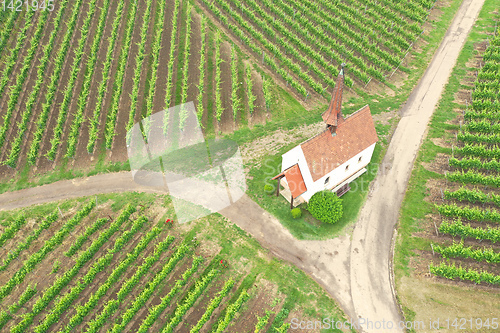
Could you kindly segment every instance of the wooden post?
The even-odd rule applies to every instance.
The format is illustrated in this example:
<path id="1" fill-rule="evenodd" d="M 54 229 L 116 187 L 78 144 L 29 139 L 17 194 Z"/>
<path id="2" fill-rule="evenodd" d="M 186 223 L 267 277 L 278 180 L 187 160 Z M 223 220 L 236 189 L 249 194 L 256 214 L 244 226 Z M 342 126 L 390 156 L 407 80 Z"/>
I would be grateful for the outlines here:
<path id="1" fill-rule="evenodd" d="M 277 181 L 277 189 L 276 194 L 277 198 L 279 196 L 280 186 L 280 182 L 281 178 L 278 178 Z"/>
<path id="2" fill-rule="evenodd" d="M 292 194 L 291 196 L 291 200 L 290 209 L 293 209 L 293 205 L 294 199 Z"/>
<path id="3" fill-rule="evenodd" d="M 435 227 L 436 235 L 439 236 L 439 234 L 437 226 L 434 220 L 433 222 Z"/>

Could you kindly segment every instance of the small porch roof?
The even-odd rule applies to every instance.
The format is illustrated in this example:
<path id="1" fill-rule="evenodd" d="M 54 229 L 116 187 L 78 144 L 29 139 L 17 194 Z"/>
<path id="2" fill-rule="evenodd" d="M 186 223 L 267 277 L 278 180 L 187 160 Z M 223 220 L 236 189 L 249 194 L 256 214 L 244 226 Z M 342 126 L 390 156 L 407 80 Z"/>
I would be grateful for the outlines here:
<path id="1" fill-rule="evenodd" d="M 289 188 L 294 199 L 298 197 L 302 194 L 307 191 L 307 188 L 304 181 L 299 165 L 296 164 L 285 170 L 276 176 L 272 178 L 273 180 L 278 179 L 285 177 L 287 181 Z"/>

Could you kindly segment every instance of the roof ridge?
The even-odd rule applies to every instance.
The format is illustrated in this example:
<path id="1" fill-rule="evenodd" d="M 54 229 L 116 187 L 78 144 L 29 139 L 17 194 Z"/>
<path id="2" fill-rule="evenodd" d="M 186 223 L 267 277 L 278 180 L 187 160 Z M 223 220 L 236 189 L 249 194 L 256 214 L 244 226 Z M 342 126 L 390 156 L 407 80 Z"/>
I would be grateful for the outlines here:
<path id="1" fill-rule="evenodd" d="M 369 110 L 369 104 L 367 104 L 365 105 L 345 118 L 345 121 L 358 115 L 363 111 L 368 108 Z"/>
<path id="2" fill-rule="evenodd" d="M 299 144 L 299 146 L 301 146 L 306 143 L 318 137 L 328 131 L 328 132 L 331 130 L 327 129 L 324 129 L 323 131 L 308 139 Z"/>

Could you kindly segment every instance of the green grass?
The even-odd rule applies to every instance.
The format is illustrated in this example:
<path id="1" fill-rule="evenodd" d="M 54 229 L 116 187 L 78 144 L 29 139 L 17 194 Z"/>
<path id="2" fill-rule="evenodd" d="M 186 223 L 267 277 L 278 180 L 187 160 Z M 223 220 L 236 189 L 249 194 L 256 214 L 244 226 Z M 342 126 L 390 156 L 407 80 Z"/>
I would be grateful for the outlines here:
<path id="1" fill-rule="evenodd" d="M 423 200 L 427 195 L 427 189 L 426 184 L 429 179 L 443 179 L 443 175 L 428 170 L 421 166 L 423 162 L 428 163 L 433 161 L 438 153 L 450 154 L 452 150 L 435 145 L 432 141 L 433 138 L 453 139 L 454 136 L 451 131 L 456 131 L 458 126 L 445 123 L 456 118 L 458 113 L 453 110 L 459 107 L 463 110 L 464 106 L 454 102 L 455 95 L 463 86 L 460 82 L 465 76 L 468 70 L 466 66 L 467 61 L 475 55 L 474 44 L 483 41 L 487 38 L 486 32 L 492 32 L 494 28 L 491 24 L 491 16 L 488 22 L 488 14 L 494 10 L 493 1 L 487 0 L 482 10 L 478 20 L 461 52 L 435 112 L 431 119 L 427 136 L 424 140 L 415 162 L 415 166 L 411 176 L 402 206 L 401 215 L 398 229 L 399 235 L 395 258 L 396 276 L 409 275 L 410 271 L 408 264 L 410 259 L 414 254 L 413 250 L 421 248 L 420 244 L 428 242 L 412 235 L 419 230 L 421 221 L 425 220 L 425 215 L 433 212 L 433 205 Z"/>
<path id="2" fill-rule="evenodd" d="M 237 84 L 238 82 L 237 96 L 239 99 L 240 103 L 237 115 L 236 114 L 236 119 L 238 126 L 243 127 L 248 127 L 248 121 L 246 109 L 244 102 L 246 94 L 245 93 L 243 84 L 244 80 L 244 64 L 243 60 L 246 58 L 242 51 L 237 47 L 233 44 L 232 44 L 235 49 L 237 65 Z"/>
<path id="3" fill-rule="evenodd" d="M 223 271 L 224 279 L 232 277 L 237 281 L 237 287 L 225 304 L 230 303 L 236 299 L 241 291 L 245 289 L 251 289 L 263 279 L 277 286 L 278 296 L 285 300 L 284 305 L 288 309 L 315 318 L 331 318 L 335 320 L 343 321 L 347 319 L 337 304 L 312 278 L 302 271 L 288 263 L 273 256 L 269 250 L 265 249 L 251 236 L 234 224 L 228 221 L 219 214 L 213 214 L 182 225 L 176 225 L 172 231 L 178 240 L 190 243 L 195 236 L 201 247 L 207 246 L 210 250 L 201 252 L 205 254 L 217 252 L 216 256 L 205 263 L 217 266 L 220 258 L 227 261 L 230 269 Z M 159 208 L 167 209 L 166 216 L 177 221 L 170 197 L 166 195 L 138 193 L 126 193 L 97 195 L 98 206 L 93 213 L 99 216 L 99 207 L 105 204 L 117 213 L 128 203 L 145 205 L 146 210 L 140 213 L 153 218 Z M 57 204 L 52 203 L 28 207 L 21 209 L 29 217 L 43 216 L 55 208 Z M 78 202 L 86 202 L 90 200 L 95 200 L 93 196 L 64 201 L 58 203 L 63 211 L 75 207 Z M 11 215 L 16 216 L 21 210 L 9 212 L 0 212 L 0 220 L 7 218 Z M 270 295 L 265 302 L 270 308 L 275 302 L 276 297 Z M 203 267 L 206 272 L 211 267 Z M 341 332 L 330 330 L 328 332 Z"/>
<path id="4" fill-rule="evenodd" d="M 18 177 L 10 180 L 6 182 L 0 183 L 0 194 L 6 192 L 19 190 L 39 186 L 56 182 L 62 180 L 72 179 L 91 176 L 98 174 L 123 171 L 130 171 L 130 167 L 128 161 L 124 162 L 104 163 L 105 153 L 102 153 L 99 158 L 102 159 L 102 163 L 98 163 L 90 170 L 86 172 L 81 170 L 76 170 L 69 167 L 64 163 L 59 166 L 54 170 L 43 174 L 37 174 L 29 178 L 29 166 L 25 165 L 18 174 Z"/>
<path id="5" fill-rule="evenodd" d="M 428 163 L 434 161 L 438 153 L 451 155 L 451 149 L 438 146 L 432 142 L 432 138 L 442 138 L 446 141 L 454 139 L 454 133 L 459 128 L 449 122 L 457 117 L 458 113 L 454 109 L 464 109 L 464 106 L 454 102 L 455 95 L 463 86 L 460 81 L 464 79 L 468 69 L 466 65 L 467 61 L 475 55 L 474 44 L 486 40 L 487 34 L 494 31 L 494 22 L 490 13 L 494 11 L 496 6 L 492 0 L 486 0 L 478 19 L 462 50 L 430 123 L 427 136 L 424 140 L 416 159 L 415 164 L 402 205 L 401 214 L 398 226 L 398 238 L 396 244 L 394 261 L 396 280 L 396 284 L 402 277 L 411 275 L 412 269 L 408 263 L 417 255 L 415 251 L 420 250 L 431 251 L 431 240 L 415 236 L 415 233 L 421 230 L 427 214 L 434 212 L 434 205 L 424 200 L 428 195 L 427 182 L 432 179 L 444 179 L 443 175 L 425 169 L 422 163 Z M 415 312 L 404 305 L 403 310 L 407 318 L 415 318 Z"/>
<path id="6" fill-rule="evenodd" d="M 392 110 L 397 110 L 407 98 L 424 71 L 459 5 L 460 0 L 454 0 L 449 7 L 442 9 L 443 13 L 437 22 L 433 23 L 433 29 L 428 36 L 423 36 L 425 44 L 419 54 L 411 54 L 414 58 L 410 64 L 413 68 L 401 88 L 397 89 L 394 85 L 388 84 L 395 91 L 395 97 L 384 95 L 371 95 L 356 86 L 353 90 L 356 96 L 344 101 L 343 111 L 346 115 L 355 111 L 365 104 L 369 104 L 373 115 Z M 262 204 L 264 208 L 268 208 L 285 224 L 298 228 L 295 233 L 299 237 L 306 237 L 319 238 L 332 237 L 341 233 L 344 227 L 354 221 L 364 201 L 369 182 L 375 177 L 370 170 L 376 170 L 384 152 L 383 146 L 387 145 L 387 139 L 395 123 L 388 125 L 377 125 L 377 130 L 380 136 L 382 146 L 379 146 L 375 152 L 369 172 L 350 186 L 359 186 L 364 191 L 353 191 L 344 196 L 345 210 L 343 219 L 334 226 L 321 226 L 306 212 L 300 221 L 287 219 L 289 215 L 288 204 L 283 200 L 283 206 L 269 203 L 270 198 L 266 198 Z M 272 86 L 273 103 L 271 109 L 271 119 L 266 124 L 253 126 L 251 129 L 245 126 L 231 134 L 226 135 L 225 138 L 234 141 L 239 145 L 252 141 L 278 130 L 288 130 L 317 122 L 328 101 L 312 110 L 308 110 L 303 106 L 289 93 L 278 85 Z M 128 163 L 109 164 L 104 162 L 106 151 L 102 150 L 98 158 L 98 162 L 94 169 L 86 172 L 76 171 L 63 164 L 55 170 L 44 175 L 29 179 L 29 168 L 24 168 L 16 179 L 0 184 L 0 193 L 30 187 L 36 186 L 61 180 L 93 175 L 98 173 L 129 170 Z M 208 50 L 207 59 L 208 63 L 206 91 L 208 95 L 208 101 L 207 110 L 212 110 L 213 106 L 212 98 L 213 52 L 213 32 L 207 32 L 207 39 Z M 262 192 L 262 181 L 266 181 L 260 170 L 251 170 L 249 175 L 255 178 L 249 182 L 250 195 L 261 203 L 257 196 Z M 204 130 L 207 138 L 215 138 L 211 114 L 207 116 L 208 122 Z M 281 153 L 294 146 L 290 145 L 276 156 L 269 158 L 277 170 Z M 237 48 L 238 58 L 244 59 L 246 56 Z M 270 80 L 262 70 L 258 69 L 261 74 Z M 182 52 L 183 45 L 181 40 L 179 46 Z M 213 23 L 209 21 L 209 26 L 214 29 Z"/>
<path id="7" fill-rule="evenodd" d="M 279 198 L 268 196 L 263 192 L 263 188 L 269 179 L 280 172 L 281 154 L 296 146 L 300 141 L 283 148 L 274 156 L 265 158 L 262 163 L 266 169 L 251 169 L 249 174 L 250 178 L 248 182 L 249 194 L 259 205 L 270 212 L 296 237 L 300 239 L 325 239 L 334 237 L 346 232 L 342 229 L 351 224 L 354 223 L 363 204 L 371 181 L 375 178 L 375 174 L 387 146 L 389 137 L 396 124 L 394 117 L 390 124 L 375 124 L 380 141 L 375 151 L 368 169 L 368 172 L 350 185 L 354 189 L 343 196 L 344 212 L 343 218 L 335 225 L 322 224 L 314 219 L 306 210 L 301 218 L 295 220 L 291 216 L 288 202 L 280 196 Z M 387 85 L 395 91 L 395 96 L 381 95 L 371 95 L 357 87 L 353 88 L 358 97 L 351 97 L 343 103 L 343 113 L 348 115 L 369 103 L 372 115 L 400 109 L 423 74 L 434 53 L 443 37 L 461 2 L 459 0 L 455 0 L 444 8 L 440 8 L 443 12 L 436 22 L 431 22 L 433 28 L 428 35 L 420 37 L 426 42 L 416 42 L 423 45 L 420 53 L 412 53 L 411 70 L 407 78 L 399 89 L 393 84 Z M 282 110 L 280 120 L 271 122 L 263 126 L 267 132 L 272 132 L 278 129 L 286 130 L 320 121 L 320 115 L 326 109 L 326 104 L 310 111 L 300 112 L 299 108 L 295 114 L 289 107 L 288 111 Z M 240 130 L 229 136 L 239 143 L 247 142 L 262 135 L 258 130 L 248 131 Z M 273 110 L 273 115 L 277 112 Z M 276 182 L 271 185 L 276 186 Z"/>
<path id="8" fill-rule="evenodd" d="M 179 21 L 181 27 L 179 33 L 179 38 L 177 42 L 177 47 L 178 51 L 177 58 L 177 77 L 174 85 L 175 89 L 175 93 L 174 97 L 175 105 L 180 105 L 182 96 L 182 87 L 183 69 L 184 65 L 183 62 L 185 50 L 185 46 L 187 25 L 187 17 L 188 15 L 187 10 L 187 6 L 181 6 L 180 10 L 180 14 Z"/>
<path id="9" fill-rule="evenodd" d="M 244 265 L 248 270 L 244 284 L 248 287 L 253 285 L 254 279 L 265 279 L 277 284 L 279 292 L 284 295 L 293 295 L 294 307 L 302 309 L 306 315 L 316 318 L 324 318 L 328 317 L 343 321 L 342 311 L 338 306 L 312 279 L 299 269 L 273 257 L 268 257 L 269 251 L 261 248 L 258 242 L 234 224 L 230 224 L 218 214 L 213 214 L 203 219 L 205 223 L 197 223 L 193 229 L 194 233 L 203 233 L 203 229 L 207 229 L 206 221 L 209 221 L 209 233 L 204 233 L 204 238 L 217 242 L 221 249 L 219 255 L 230 263 L 250 262 Z M 237 297 L 238 290 L 233 297 Z"/>
<path id="10" fill-rule="evenodd" d="M 299 206 L 303 211 L 302 217 L 294 219 L 291 215 L 289 202 L 284 199 L 282 195 L 278 197 L 275 196 L 277 182 L 270 179 L 281 172 L 281 154 L 300 143 L 296 142 L 284 147 L 274 156 L 263 159 L 260 167 L 251 168 L 249 172 L 249 179 L 247 182 L 248 189 L 247 194 L 263 208 L 271 213 L 298 239 L 330 239 L 345 233 L 345 227 L 354 223 L 364 202 L 369 189 L 370 184 L 376 175 L 379 164 L 383 155 L 383 147 L 377 143 L 371 162 L 367 168 L 367 172 L 350 184 L 351 190 L 342 196 L 343 202 L 343 216 L 337 223 L 333 224 L 322 223 L 316 220 L 307 210 L 305 203 Z M 264 192 L 265 184 L 272 184 L 274 191 L 271 195 Z"/>

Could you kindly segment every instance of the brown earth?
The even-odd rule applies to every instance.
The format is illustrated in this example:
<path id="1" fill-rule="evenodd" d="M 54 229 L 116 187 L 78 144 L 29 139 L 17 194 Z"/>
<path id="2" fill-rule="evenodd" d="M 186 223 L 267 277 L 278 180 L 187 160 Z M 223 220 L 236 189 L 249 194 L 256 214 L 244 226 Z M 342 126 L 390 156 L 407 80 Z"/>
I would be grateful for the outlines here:
<path id="1" fill-rule="evenodd" d="M 26 102 L 32 89 L 36 82 L 37 67 L 39 64 L 43 54 L 43 46 L 47 43 L 50 30 L 52 28 L 50 23 L 54 15 L 49 14 L 43 30 L 41 39 L 29 69 L 21 91 L 18 97 L 17 105 L 11 118 L 11 125 L 6 134 L 6 137 L 12 136 L 13 137 L 17 136 L 18 124 L 21 121 L 23 112 L 25 108 L 24 105 Z M 10 77 L 13 81 L 6 86 L 6 91 L 10 91 L 9 87 L 17 82 L 17 76 L 20 72 L 24 62 L 24 59 L 27 55 L 28 48 L 31 46 L 31 42 L 30 38 L 27 38 L 24 43 L 25 46 L 18 55 L 18 60 Z M 13 140 L 7 140 L 0 149 L 0 160 L 7 158 L 10 151 L 10 147 Z M 41 13 L 38 15 L 35 14 L 32 27 L 27 34 L 28 36 L 32 36 L 35 32 Z M 4 93 L 6 100 L 1 110 L 6 110 L 8 101 L 10 98 L 10 94 Z"/>
<path id="2" fill-rule="evenodd" d="M 221 72 L 221 100 L 224 111 L 222 114 L 219 128 L 222 133 L 230 133 L 234 131 L 235 125 L 231 100 L 231 92 L 232 88 L 231 75 L 231 45 L 227 42 L 222 42 L 220 51 L 222 60 L 222 63 L 220 64 Z"/>
<path id="3" fill-rule="evenodd" d="M 23 45 L 19 51 L 17 55 L 17 60 L 13 67 L 7 84 L 3 96 L 0 96 L 0 117 L 3 118 L 10 95 L 8 92 L 10 91 L 10 87 L 14 85 L 16 81 L 18 75 L 23 65 L 23 61 L 27 54 L 27 52 L 30 46 L 31 39 L 28 37 L 23 41 Z M 5 63 L 10 56 L 11 56 L 11 52 L 15 46 L 18 38 L 17 29 L 13 27 L 11 34 L 13 36 L 12 44 L 7 43 L 5 46 Z M 39 12 L 33 15 L 31 19 L 31 26 L 27 31 L 26 36 L 33 36 L 37 26 L 39 17 L 41 13 Z M 18 30 L 22 29 L 25 25 L 26 20 L 23 16 L 21 20 L 20 17 L 24 15 L 19 15 L 15 24 L 14 27 L 19 24 Z M 2 66 L 2 70 L 0 73 L 4 73 L 5 66 Z"/>
<path id="4" fill-rule="evenodd" d="M 260 59 L 261 55 L 256 55 L 251 51 L 246 48 L 241 46 L 241 42 L 214 17 L 209 9 L 201 3 L 199 3 L 198 6 L 206 16 L 210 18 L 213 24 L 221 30 L 225 32 L 225 36 L 231 40 L 235 44 L 240 46 L 241 51 L 252 58 Z M 274 83 L 280 85 L 283 89 L 287 91 L 296 98 L 299 103 L 306 108 L 310 108 L 310 103 L 305 103 L 302 96 L 295 91 L 288 88 L 281 78 L 277 76 L 274 72 L 262 66 L 262 70 L 266 72 L 266 74 L 274 78 Z"/>
<path id="5" fill-rule="evenodd" d="M 133 81 L 135 64 L 135 58 L 137 57 L 138 49 L 138 44 L 140 41 L 140 29 L 142 24 L 142 20 L 145 10 L 145 6 L 138 6 L 131 39 L 130 49 L 127 58 L 127 63 L 122 85 L 122 91 L 119 102 L 119 110 L 117 114 L 115 130 L 117 135 L 113 138 L 112 150 L 106 152 L 106 160 L 113 162 L 123 161 L 127 159 L 126 138 L 126 126 L 129 120 L 130 104 L 130 89 L 133 85 Z M 113 78 L 116 73 L 112 72 Z"/>
<path id="6" fill-rule="evenodd" d="M 4 71 L 6 60 L 10 53 L 9 50 L 13 48 L 17 39 L 16 40 L 16 35 L 15 33 L 11 33 L 8 37 L 7 35 L 7 40 L 5 44 L 5 46 L 2 52 L 0 52 L 0 73 Z M 24 16 L 26 12 L 27 11 L 23 11 L 19 13 L 18 14 L 18 15 L 14 22 L 13 28 L 12 31 L 18 31 L 18 30 L 20 26 L 24 22 L 25 22 Z M 4 96 L 0 96 L 0 101 L 1 99 Z"/>
<path id="7" fill-rule="evenodd" d="M 33 121 L 29 121 L 28 127 L 25 133 L 26 139 L 21 147 L 21 150 L 18 161 L 18 165 L 24 165 L 27 160 L 27 155 L 34 133 L 34 129 L 36 125 L 36 121 L 34 119 L 38 119 L 37 110 L 41 110 L 42 106 L 45 101 L 45 97 L 47 93 L 47 85 L 42 85 L 38 95 L 37 101 L 33 109 L 32 117 Z M 58 50 L 58 47 L 62 41 L 64 34 L 60 33 L 55 37 L 53 49 L 50 56 L 54 57 Z M 71 10 L 71 6 L 67 7 L 62 17 L 62 21 L 60 25 L 60 31 L 64 31 L 64 22 L 68 19 Z M 49 73 L 53 73 L 54 67 L 54 61 L 49 61 L 46 68 L 46 72 L 47 78 Z M 15 175 L 15 170 L 13 169 L 8 170 L 12 173 L 11 177 L 13 178 Z M 4 175 L 3 174 L 2 166 L 0 166 L 0 174 Z M 51 20 L 49 27 L 52 28 L 53 24 Z M 44 35 L 43 38 L 44 39 L 49 37 Z M 6 176 L 9 177 L 8 173 Z"/>
<path id="8" fill-rule="evenodd" d="M 32 172 L 44 173 L 53 169 L 54 165 L 53 162 L 48 160 L 44 155 L 50 148 L 50 141 L 52 137 L 54 128 L 55 128 L 59 111 L 58 109 L 63 101 L 64 93 L 64 89 L 56 89 L 55 97 L 51 106 L 45 132 L 40 143 L 39 156 L 36 163 L 36 168 L 32 169 Z M 71 69 L 75 53 L 81 34 L 79 27 L 81 27 L 86 16 L 89 8 L 84 4 L 78 18 L 70 45 L 63 67 L 58 85 L 58 87 L 66 87 Z M 79 82 L 81 83 L 81 79 L 82 75 L 79 75 L 80 79 L 76 81 L 77 87 Z M 84 56 L 80 65 L 85 63 L 86 56 Z M 70 111 L 72 106 L 70 105 Z"/>
<path id="9" fill-rule="evenodd" d="M 266 109 L 264 96 L 263 89 L 263 81 L 261 76 L 254 70 L 252 70 L 252 78 L 253 84 L 252 91 L 256 99 L 254 103 L 255 107 L 254 112 L 251 117 L 250 122 L 251 125 L 260 124 L 265 124 L 268 118 L 268 114 Z"/>
<path id="10" fill-rule="evenodd" d="M 198 88 L 200 73 L 198 69 L 201 55 L 200 51 L 201 45 L 201 17 L 193 8 L 192 12 L 191 33 L 190 39 L 191 43 L 190 50 L 188 83 L 187 102 L 193 102 L 197 108 L 197 99 L 199 92 Z"/>
<path id="11" fill-rule="evenodd" d="M 90 128 L 89 124 L 94 115 L 94 110 L 97 106 L 98 90 L 103 77 L 103 69 L 106 58 L 107 50 L 112 28 L 112 23 L 105 25 L 98 53 L 98 56 L 88 98 L 84 112 L 84 121 L 81 126 L 75 152 L 75 157 L 70 162 L 71 167 L 84 170 L 89 168 L 95 156 L 89 156 L 87 149 Z M 111 74 L 116 72 L 118 65 L 120 46 L 123 41 L 125 31 L 127 15 L 130 3 L 126 2 L 123 8 L 123 12 L 118 30 L 118 37 L 115 43 L 114 49 L 111 55 L 113 59 L 109 73 L 110 75 L 106 87 L 100 114 L 99 119 L 98 133 L 104 133 L 107 114 L 112 101 L 112 95 L 114 83 L 114 75 Z M 108 22 L 113 22 L 116 12 L 117 3 L 111 3 L 108 10 L 107 19 Z M 95 152 L 99 152 L 103 137 L 98 135 L 94 150 Z M 59 159 L 59 163 L 63 162 Z"/>
<path id="12" fill-rule="evenodd" d="M 84 55 L 80 63 L 78 75 L 74 85 L 71 97 L 71 102 L 69 105 L 67 115 L 62 128 L 63 133 L 61 137 L 61 142 L 58 148 L 54 161 L 50 161 L 53 168 L 61 163 L 67 148 L 67 140 L 71 131 L 71 126 L 78 109 L 78 102 L 80 94 L 83 88 L 83 84 L 85 79 L 85 74 L 86 70 L 92 43 L 96 32 L 100 14 L 103 9 L 103 0 L 97 2 L 98 11 L 94 12 L 89 29 L 89 31 L 83 53 Z M 99 58 L 102 54 L 98 50 L 98 56 L 97 69 L 94 74 L 99 70 L 100 65 Z M 48 145 L 47 150 L 48 151 L 52 145 Z M 93 76 L 93 81 L 95 81 L 96 76 Z M 101 39 L 101 47 L 103 43 Z M 61 110 L 57 111 L 61 113 Z"/>

